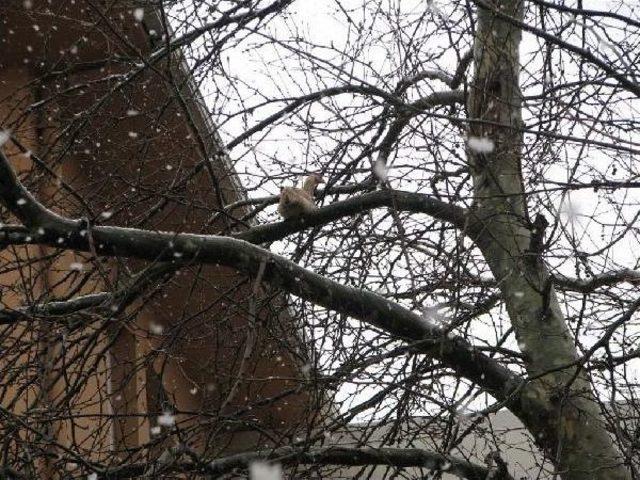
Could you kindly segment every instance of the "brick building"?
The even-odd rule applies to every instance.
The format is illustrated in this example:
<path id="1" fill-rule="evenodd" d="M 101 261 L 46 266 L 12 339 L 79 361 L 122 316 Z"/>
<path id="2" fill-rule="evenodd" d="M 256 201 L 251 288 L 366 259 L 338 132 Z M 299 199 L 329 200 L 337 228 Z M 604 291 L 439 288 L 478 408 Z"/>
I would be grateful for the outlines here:
<path id="1" fill-rule="evenodd" d="M 139 262 L 108 260 L 32 245 L 7 246 L 0 252 L 3 323 L 0 358 L 2 405 L 10 419 L 1 428 L 8 441 L 4 461 L 18 470 L 41 469 L 52 475 L 78 467 L 74 454 L 115 466 L 152 458 L 176 439 L 163 414 L 173 412 L 179 439 L 212 455 L 247 449 L 293 435 L 301 419 L 309 417 L 311 396 L 301 390 L 299 365 L 304 365 L 305 351 L 298 343 L 293 322 L 277 295 L 224 267 L 185 266 L 173 275 L 146 269 L 155 267 Z M 132 1 L 15 0 L 0 5 L 0 87 L 0 128 L 12 136 L 3 146 L 27 187 L 46 205 L 69 216 L 87 218 L 87 224 L 107 224 L 180 232 L 227 234 L 246 227 L 241 211 L 221 212 L 221 207 L 243 198 L 243 192 L 178 51 L 165 41 L 162 15 L 150 8 L 143 10 Z M 123 307 L 114 301 L 83 308 L 69 307 L 68 300 L 135 290 Z M 63 306 L 56 314 L 46 312 L 53 301 Z M 6 211 L 0 214 L 3 225 L 13 223 Z"/>

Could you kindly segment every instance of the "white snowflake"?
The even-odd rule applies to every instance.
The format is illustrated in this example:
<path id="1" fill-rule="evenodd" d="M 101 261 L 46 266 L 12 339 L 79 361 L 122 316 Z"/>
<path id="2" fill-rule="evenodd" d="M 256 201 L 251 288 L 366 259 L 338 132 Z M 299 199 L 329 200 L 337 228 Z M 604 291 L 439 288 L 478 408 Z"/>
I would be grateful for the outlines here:
<path id="1" fill-rule="evenodd" d="M 422 318 L 429 323 L 433 322 L 436 323 L 442 323 L 447 321 L 447 317 L 442 313 L 442 307 L 436 305 L 434 306 L 427 306 L 423 308 L 422 314 Z"/>
<path id="2" fill-rule="evenodd" d="M 155 426 L 150 429 L 150 434 L 153 435 L 158 435 L 161 433 L 161 429 L 159 426 Z"/>
<path id="3" fill-rule="evenodd" d="M 138 137 L 138 133 L 134 131 L 129 131 L 128 134 L 129 137 L 133 139 L 137 138 Z"/>
<path id="4" fill-rule="evenodd" d="M 436 5 L 435 5 L 433 1 L 428 1 L 427 3 L 426 10 L 431 13 L 442 18 L 445 18 L 445 15 L 441 9 Z"/>
<path id="5" fill-rule="evenodd" d="M 0 130 L 0 146 L 4 145 L 10 138 L 11 134 L 10 131 L 6 130 Z"/>
<path id="6" fill-rule="evenodd" d="M 26 199 L 22 198 L 19 198 L 16 202 L 16 204 L 20 206 L 25 204 L 27 203 Z"/>
<path id="7" fill-rule="evenodd" d="M 109 211 L 103 211 L 100 215 L 100 217 L 104 219 L 108 219 L 112 217 L 113 213 Z"/>
<path id="8" fill-rule="evenodd" d="M 144 9 L 142 8 L 136 8 L 135 10 L 134 8 L 133 15 L 134 17 L 137 22 L 141 22 L 143 20 L 144 16 Z"/>
<path id="9" fill-rule="evenodd" d="M 610 42 L 604 39 L 600 39 L 599 42 L 599 49 L 602 50 L 608 50 L 615 51 L 615 49 L 614 45 Z"/>
<path id="10" fill-rule="evenodd" d="M 494 141 L 487 137 L 480 137 L 470 136 L 467 140 L 467 144 L 469 149 L 477 153 L 489 153 L 493 151 L 495 147 Z"/>
<path id="11" fill-rule="evenodd" d="M 379 180 L 383 182 L 387 181 L 388 175 L 387 167 L 384 161 L 380 158 L 378 158 L 375 163 L 373 169 L 373 171 L 376 176 Z"/>
<path id="12" fill-rule="evenodd" d="M 161 426 L 169 427 L 174 425 L 175 423 L 175 419 L 174 415 L 170 412 L 169 411 L 165 411 L 164 413 L 157 418 L 158 424 Z"/>
<path id="13" fill-rule="evenodd" d="M 73 271 L 81 271 L 85 268 L 84 267 L 83 263 L 79 262 L 73 262 L 69 265 L 69 269 Z"/>
<path id="14" fill-rule="evenodd" d="M 282 469 L 280 464 L 270 464 L 263 461 L 255 461 L 250 463 L 249 468 L 249 476 L 250 480 L 281 480 L 283 477 Z"/>
<path id="15" fill-rule="evenodd" d="M 569 199 L 563 205 L 561 210 L 561 214 L 562 214 L 566 217 L 567 221 L 572 222 L 577 221 L 581 215 L 581 211 L 576 203 Z"/>
<path id="16" fill-rule="evenodd" d="M 151 332 L 156 335 L 162 335 L 164 331 L 164 327 L 161 325 L 154 322 L 151 322 L 149 326 Z"/>
<path id="17" fill-rule="evenodd" d="M 96 472 L 92 473 L 87 476 L 87 480 L 98 480 L 98 477 L 96 473 L 94 473 Z"/>

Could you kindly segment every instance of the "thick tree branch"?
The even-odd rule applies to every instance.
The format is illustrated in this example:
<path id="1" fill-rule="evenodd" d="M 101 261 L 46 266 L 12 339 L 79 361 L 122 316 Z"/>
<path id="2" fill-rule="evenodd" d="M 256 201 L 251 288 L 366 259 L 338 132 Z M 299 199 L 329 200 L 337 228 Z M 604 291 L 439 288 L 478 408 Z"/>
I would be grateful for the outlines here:
<path id="1" fill-rule="evenodd" d="M 555 284 L 559 289 L 564 290 L 578 291 L 584 293 L 589 293 L 603 286 L 611 286 L 626 282 L 636 285 L 640 284 L 640 271 L 629 269 L 622 269 L 622 270 L 606 272 L 594 276 L 587 279 L 581 279 L 573 278 L 558 274 L 554 274 L 553 278 Z"/>
<path id="2" fill-rule="evenodd" d="M 464 230 L 467 217 L 465 209 L 441 201 L 429 195 L 400 191 L 380 190 L 330 204 L 298 219 L 257 226 L 234 236 L 236 238 L 255 243 L 269 242 L 281 239 L 290 234 L 311 227 L 318 226 L 343 217 L 360 213 L 379 207 L 394 207 L 400 210 L 427 214 L 433 217 L 450 223 L 459 229 Z"/>
<path id="3" fill-rule="evenodd" d="M 577 348 L 553 287 L 553 280 L 544 262 L 538 256 L 531 262 L 532 231 L 528 213 L 522 173 L 522 153 L 524 141 L 522 131 L 522 97 L 519 78 L 521 67 L 520 57 L 522 30 L 527 30 L 577 53 L 574 47 L 524 23 L 524 6 L 522 0 L 473 0 L 479 6 L 477 29 L 475 33 L 475 73 L 467 104 L 471 117 L 487 119 L 508 125 L 497 127 L 484 124 L 471 125 L 470 135 L 489 138 L 495 148 L 490 151 L 479 151 L 471 147 L 467 150 L 469 166 L 473 174 L 476 207 L 473 211 L 485 227 L 485 234 L 476 241 L 500 288 L 520 349 L 525 356 L 525 365 L 532 387 L 538 385 L 541 402 L 546 402 L 548 415 L 541 415 L 528 430 L 543 429 L 544 435 L 534 433 L 537 443 L 553 461 L 564 480 L 581 480 L 587 476 L 604 480 L 630 478 L 629 471 L 622 465 L 623 458 L 612 442 L 586 374 L 580 371 Z M 640 89 L 607 66 L 598 64 L 591 53 L 582 51 L 631 91 Z"/>
<path id="4" fill-rule="evenodd" d="M 157 473 L 186 472 L 196 472 L 209 475 L 213 478 L 230 473 L 238 469 L 247 469 L 251 462 L 262 460 L 273 460 L 285 466 L 299 464 L 356 466 L 377 465 L 384 465 L 402 468 L 414 467 L 443 472 L 462 478 L 473 480 L 486 480 L 495 469 L 485 467 L 451 456 L 434 453 L 423 449 L 326 447 L 303 451 L 290 447 L 283 447 L 275 450 L 244 453 L 234 455 L 199 464 L 181 461 L 170 463 L 165 466 L 155 466 Z M 100 474 L 99 478 L 116 480 L 139 476 L 149 469 L 150 465 L 146 463 L 139 463 L 108 470 Z M 512 480 L 511 476 L 503 470 L 499 476 L 490 477 L 498 480 Z"/>
<path id="5" fill-rule="evenodd" d="M 370 190 L 375 188 L 375 181 L 373 181 L 372 177 L 368 177 L 369 178 L 360 183 L 334 186 L 326 189 L 318 189 L 316 192 L 316 196 L 320 198 L 328 195 L 349 194 Z M 236 201 L 224 207 L 224 212 L 230 212 L 236 209 L 248 206 L 258 205 L 261 209 L 269 205 L 273 205 L 279 203 L 280 195 L 271 195 L 269 196 L 248 198 Z"/>
<path id="6" fill-rule="evenodd" d="M 60 248 L 67 248 L 92 253 L 91 243 L 99 255 L 135 258 L 156 262 L 194 262 L 232 267 L 247 275 L 256 276 L 264 263 L 263 280 L 296 296 L 324 307 L 345 314 L 369 324 L 405 341 L 421 341 L 421 351 L 437 359 L 460 375 L 479 385 L 490 394 L 509 405 L 513 412 L 523 419 L 531 419 L 532 412 L 518 401 L 522 386 L 522 378 L 471 346 L 466 340 L 449 335 L 439 327 L 399 305 L 371 292 L 346 286 L 309 271 L 287 259 L 240 239 L 224 237 L 149 231 L 108 226 L 93 226 L 89 231 L 83 221 L 66 219 L 48 210 L 29 194 L 13 173 L 5 155 L 0 151 L 0 195 L 7 207 L 33 229 L 33 242 Z M 26 199 L 24 203 L 17 204 L 18 197 Z"/>

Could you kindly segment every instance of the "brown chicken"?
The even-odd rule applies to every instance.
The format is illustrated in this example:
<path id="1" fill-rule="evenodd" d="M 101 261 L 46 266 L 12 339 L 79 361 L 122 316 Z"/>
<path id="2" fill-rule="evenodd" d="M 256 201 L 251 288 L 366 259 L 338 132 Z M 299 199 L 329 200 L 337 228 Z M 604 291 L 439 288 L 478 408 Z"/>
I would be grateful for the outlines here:
<path id="1" fill-rule="evenodd" d="M 305 180 L 302 188 L 288 187 L 283 187 L 281 190 L 278 211 L 284 219 L 295 218 L 313 211 L 317 208 L 314 201 L 315 191 L 319 183 L 324 183 L 324 179 L 318 174 L 310 174 Z"/>

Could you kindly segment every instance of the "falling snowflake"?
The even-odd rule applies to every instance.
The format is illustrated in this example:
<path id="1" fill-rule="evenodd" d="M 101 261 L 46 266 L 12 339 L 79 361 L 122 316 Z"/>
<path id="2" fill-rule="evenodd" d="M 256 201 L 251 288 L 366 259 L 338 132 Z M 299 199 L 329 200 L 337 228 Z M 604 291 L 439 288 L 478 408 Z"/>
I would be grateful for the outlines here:
<path id="1" fill-rule="evenodd" d="M 6 130 L 0 130 L 0 146 L 4 145 L 10 138 L 11 134 L 10 135 L 10 131 Z"/>
<path id="2" fill-rule="evenodd" d="M 615 51 L 615 49 L 614 45 L 610 42 L 604 39 L 600 39 L 599 44 L 599 49 L 605 51 L 603 50 L 608 50 Z"/>
<path id="3" fill-rule="evenodd" d="M 433 1 L 428 1 L 427 3 L 426 10 L 431 13 L 442 18 L 445 18 L 445 15 L 440 8 L 436 5 L 435 5 Z"/>
<path id="4" fill-rule="evenodd" d="M 134 17 L 137 22 L 141 22 L 143 20 L 144 16 L 144 9 L 142 8 L 136 8 L 135 10 L 134 8 L 133 15 Z"/>
<path id="5" fill-rule="evenodd" d="M 113 213 L 109 211 L 103 211 L 100 215 L 100 217 L 104 219 L 108 219 L 112 217 Z"/>
<path id="6" fill-rule="evenodd" d="M 388 177 L 388 173 L 386 163 L 380 158 L 378 158 L 375 163 L 373 169 L 374 174 L 375 174 L 378 179 L 383 182 L 386 182 Z"/>
<path id="7" fill-rule="evenodd" d="M 443 323 L 447 321 L 447 317 L 443 314 L 441 306 L 436 305 L 434 306 L 427 306 L 423 308 L 422 314 L 422 318 L 429 323 L 433 322 L 436 323 Z"/>
<path id="8" fill-rule="evenodd" d="M 198 392 L 198 388 L 196 387 L 194 387 L 190 389 L 190 394 L 192 395 L 196 395 Z"/>
<path id="9" fill-rule="evenodd" d="M 126 113 L 127 116 L 136 116 L 140 114 L 140 112 L 134 109 L 128 109 Z"/>
<path id="10" fill-rule="evenodd" d="M 280 464 L 271 464 L 261 461 L 255 461 L 250 463 L 249 468 L 249 476 L 250 480 L 281 480 L 283 477 L 282 469 Z"/>
<path id="11" fill-rule="evenodd" d="M 26 199 L 22 198 L 19 198 L 16 202 L 17 205 L 22 206 L 20 205 L 25 205 L 27 203 Z"/>
<path id="12" fill-rule="evenodd" d="M 581 214 L 580 209 L 576 203 L 569 199 L 563 205 L 561 209 L 561 213 L 566 217 L 567 221 L 572 222 L 577 221 Z"/>
<path id="13" fill-rule="evenodd" d="M 161 325 L 154 322 L 151 322 L 149 326 L 151 332 L 156 335 L 162 335 L 164 331 L 164 327 Z"/>
<path id="14" fill-rule="evenodd" d="M 69 269 L 73 271 L 82 271 L 84 267 L 83 263 L 79 262 L 73 262 L 69 265 Z"/>
<path id="15" fill-rule="evenodd" d="M 150 429 L 150 434 L 153 435 L 158 435 L 161 433 L 161 429 L 159 426 L 155 426 Z"/>
<path id="16" fill-rule="evenodd" d="M 164 413 L 157 418 L 158 424 L 161 426 L 169 427 L 174 425 L 175 423 L 175 419 L 174 415 L 170 412 L 169 411 L 165 411 Z"/>
<path id="17" fill-rule="evenodd" d="M 92 473 L 87 476 L 87 480 L 98 480 L 98 477 L 96 473 Z"/>
<path id="18" fill-rule="evenodd" d="M 138 137 L 138 133 L 134 131 L 129 131 L 128 134 L 129 137 L 133 139 L 137 138 Z"/>
<path id="19" fill-rule="evenodd" d="M 480 137 L 470 136 L 467 140 L 467 144 L 470 150 L 479 153 L 489 153 L 493 151 L 495 147 L 494 141 L 487 137 Z"/>

